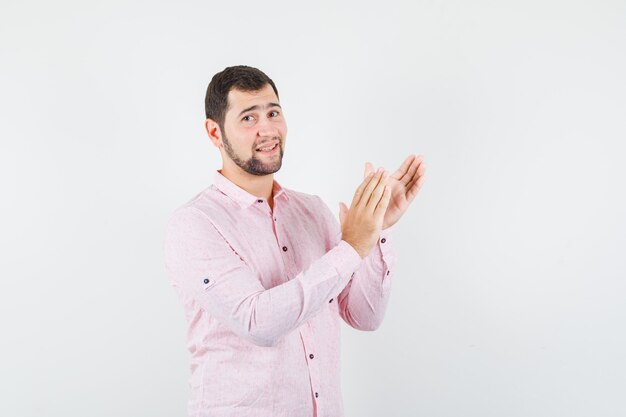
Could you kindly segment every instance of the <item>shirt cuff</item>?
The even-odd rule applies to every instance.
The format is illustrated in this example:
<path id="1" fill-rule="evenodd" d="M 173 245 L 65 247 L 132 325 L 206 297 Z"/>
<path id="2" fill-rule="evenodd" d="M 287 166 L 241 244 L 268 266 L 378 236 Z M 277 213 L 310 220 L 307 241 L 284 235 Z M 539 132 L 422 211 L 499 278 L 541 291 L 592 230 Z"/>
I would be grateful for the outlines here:
<path id="1" fill-rule="evenodd" d="M 391 259 L 395 260 L 396 255 L 392 247 L 391 242 L 393 239 L 393 231 L 394 227 L 393 226 L 386 229 L 382 230 L 378 241 L 378 245 L 384 258 L 391 260 Z"/>
<path id="2" fill-rule="evenodd" d="M 343 240 L 341 240 L 335 248 L 331 251 L 332 255 L 329 260 L 330 264 L 335 268 L 339 276 L 351 276 L 359 267 L 362 261 L 362 259 L 358 253 L 350 244 Z"/>

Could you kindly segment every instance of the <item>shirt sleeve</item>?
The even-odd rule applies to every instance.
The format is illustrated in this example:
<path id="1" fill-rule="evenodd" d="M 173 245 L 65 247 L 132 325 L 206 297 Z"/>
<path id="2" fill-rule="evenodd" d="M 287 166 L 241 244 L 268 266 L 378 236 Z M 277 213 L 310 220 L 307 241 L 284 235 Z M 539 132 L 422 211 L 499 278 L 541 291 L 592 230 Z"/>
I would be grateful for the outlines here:
<path id="1" fill-rule="evenodd" d="M 393 246 L 393 226 L 382 231 L 376 244 L 368 256 L 364 258 L 358 269 L 352 274 L 348 283 L 338 296 L 339 310 L 341 317 L 347 324 L 356 329 L 369 331 L 377 329 L 383 321 L 390 295 L 392 278 L 395 270 L 397 256 Z M 327 206 L 320 199 L 325 219 L 328 225 L 332 243 L 341 242 L 341 228 L 338 221 Z"/>
<path id="2" fill-rule="evenodd" d="M 205 311 L 220 321 L 241 337 L 259 346 L 272 346 L 286 334 L 302 325 L 324 306 L 346 286 L 352 273 L 358 268 L 362 260 L 357 252 L 347 242 L 341 241 L 324 255 L 292 279 L 282 284 L 269 289 L 263 287 L 253 272 L 218 231 L 205 213 L 188 205 L 177 210 L 168 222 L 164 247 L 167 273 L 174 287 L 185 296 L 190 297 Z"/>

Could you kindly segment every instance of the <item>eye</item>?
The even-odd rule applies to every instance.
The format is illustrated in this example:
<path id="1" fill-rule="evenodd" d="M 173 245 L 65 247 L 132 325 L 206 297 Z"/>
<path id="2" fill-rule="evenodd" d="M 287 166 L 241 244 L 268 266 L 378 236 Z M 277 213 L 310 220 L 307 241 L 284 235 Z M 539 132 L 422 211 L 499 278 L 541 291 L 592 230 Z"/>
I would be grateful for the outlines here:
<path id="1" fill-rule="evenodd" d="M 253 120 L 253 116 L 251 115 L 247 115 L 242 118 L 242 121 L 246 121 L 247 122 Z"/>
<path id="2" fill-rule="evenodd" d="M 279 113 L 278 111 L 273 111 L 271 112 L 270 113 L 270 117 L 276 117 L 280 114 Z"/>

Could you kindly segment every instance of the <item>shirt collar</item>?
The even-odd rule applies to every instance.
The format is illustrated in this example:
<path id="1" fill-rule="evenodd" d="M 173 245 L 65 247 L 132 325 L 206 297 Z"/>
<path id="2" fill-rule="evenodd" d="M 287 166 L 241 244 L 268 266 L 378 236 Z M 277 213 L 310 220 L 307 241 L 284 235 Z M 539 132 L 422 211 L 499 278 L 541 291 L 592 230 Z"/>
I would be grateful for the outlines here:
<path id="1" fill-rule="evenodd" d="M 238 186 L 228 179 L 219 170 L 215 170 L 214 185 L 223 193 L 239 204 L 243 208 L 247 208 L 259 200 L 266 200 L 253 195 Z M 275 180 L 273 182 L 272 192 L 274 200 L 278 198 L 284 198 L 286 202 L 289 200 L 288 196 L 283 187 Z"/>

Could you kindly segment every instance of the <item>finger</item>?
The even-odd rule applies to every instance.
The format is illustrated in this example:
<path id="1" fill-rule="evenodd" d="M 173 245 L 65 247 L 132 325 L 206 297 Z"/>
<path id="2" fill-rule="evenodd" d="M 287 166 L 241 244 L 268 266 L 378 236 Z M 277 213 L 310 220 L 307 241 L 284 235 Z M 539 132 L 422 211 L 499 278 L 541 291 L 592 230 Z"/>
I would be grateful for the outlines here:
<path id="1" fill-rule="evenodd" d="M 382 196 L 385 188 L 388 182 L 388 173 L 385 171 L 379 182 L 374 189 L 367 204 L 368 211 L 369 210 L 371 214 L 375 211 L 376 207 Z"/>
<path id="2" fill-rule="evenodd" d="M 424 159 L 422 155 L 418 155 L 412 162 L 409 168 L 405 174 L 400 180 L 402 183 L 406 185 L 414 178 L 415 174 L 419 169 Z"/>
<path id="3" fill-rule="evenodd" d="M 409 155 L 397 170 L 392 174 L 392 178 L 399 180 L 403 177 L 408 170 L 412 162 L 415 157 L 415 155 Z"/>
<path id="4" fill-rule="evenodd" d="M 409 168 L 405 174 L 400 180 L 400 182 L 404 184 L 406 186 L 415 176 L 416 172 L 417 172 L 422 160 L 417 158 L 415 159 L 414 159 Z"/>
<path id="5" fill-rule="evenodd" d="M 365 190 L 365 188 L 370 182 L 372 180 L 375 178 L 375 173 L 370 173 L 363 181 L 360 185 L 355 192 L 351 205 L 351 207 L 358 205 L 360 201 Z"/>
<path id="6" fill-rule="evenodd" d="M 407 184 L 407 189 L 408 191 L 409 187 L 413 185 L 419 178 L 421 176 L 426 172 L 426 164 L 423 162 L 421 162 L 418 168 L 415 172 L 413 176 Z"/>
<path id="7" fill-rule="evenodd" d="M 339 215 L 340 225 L 343 226 L 345 220 L 346 214 L 345 203 L 344 205 L 341 201 L 339 204 Z"/>
<path id="8" fill-rule="evenodd" d="M 378 203 L 374 211 L 374 215 L 377 219 L 381 217 L 384 217 L 384 215 L 387 209 L 391 196 L 391 187 L 385 185 L 382 197 Z"/>
<path id="9" fill-rule="evenodd" d="M 370 182 L 368 183 L 363 192 L 361 198 L 358 203 L 359 206 L 365 207 L 368 205 L 370 197 L 376 186 L 377 186 L 385 171 L 381 167 L 373 176 Z"/>
<path id="10" fill-rule="evenodd" d="M 367 177 L 368 174 L 372 172 L 374 172 L 374 168 L 372 164 L 370 162 L 366 162 L 365 165 L 364 173 L 364 177 Z"/>
<path id="11" fill-rule="evenodd" d="M 424 182 L 425 175 L 421 175 L 411 186 L 408 190 L 406 195 L 406 199 L 408 203 L 411 203 L 415 197 L 416 197 Z"/>
<path id="12" fill-rule="evenodd" d="M 418 168 L 413 176 L 407 184 L 406 187 L 407 192 L 414 185 L 416 181 L 418 181 L 421 176 L 425 174 L 426 168 L 426 164 L 422 162 L 421 164 L 420 162 L 419 168 Z"/>

